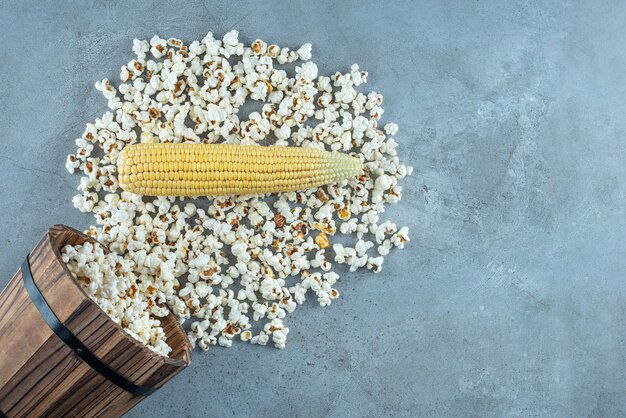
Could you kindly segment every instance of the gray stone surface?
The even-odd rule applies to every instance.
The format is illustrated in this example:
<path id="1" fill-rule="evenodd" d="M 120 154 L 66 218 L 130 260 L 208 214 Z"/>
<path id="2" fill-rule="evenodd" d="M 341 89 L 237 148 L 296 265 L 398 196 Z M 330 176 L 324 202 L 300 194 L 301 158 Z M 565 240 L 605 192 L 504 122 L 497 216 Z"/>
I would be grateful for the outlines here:
<path id="1" fill-rule="evenodd" d="M 388 214 L 410 225 L 413 240 L 408 249 L 391 254 L 382 274 L 344 274 L 339 287 L 344 297 L 325 310 L 308 302 L 289 319 L 289 345 L 284 351 L 241 344 L 194 353 L 194 365 L 127 415 L 132 417 L 275 416 L 614 416 L 626 414 L 626 347 L 624 343 L 626 304 L 626 164 L 626 29 L 626 3 L 618 1 L 535 1 L 357 2 L 316 1 L 284 2 L 143 2 L 141 8 L 124 2 L 0 2 L 0 285 L 6 283 L 47 226 L 60 222 L 84 229 L 92 220 L 72 208 L 70 200 L 78 180 L 64 171 L 64 160 L 84 124 L 103 112 L 106 102 L 92 87 L 96 79 L 117 77 L 119 66 L 129 60 L 132 39 L 157 34 L 199 40 L 209 30 L 220 35 L 236 27 L 247 42 L 257 37 L 291 47 L 310 41 L 314 44 L 314 58 L 324 74 L 347 68 L 355 61 L 370 72 L 370 88 L 385 94 L 385 120 L 400 124 L 398 138 L 404 159 L 417 167 L 414 176 L 404 183 L 407 197 Z"/>

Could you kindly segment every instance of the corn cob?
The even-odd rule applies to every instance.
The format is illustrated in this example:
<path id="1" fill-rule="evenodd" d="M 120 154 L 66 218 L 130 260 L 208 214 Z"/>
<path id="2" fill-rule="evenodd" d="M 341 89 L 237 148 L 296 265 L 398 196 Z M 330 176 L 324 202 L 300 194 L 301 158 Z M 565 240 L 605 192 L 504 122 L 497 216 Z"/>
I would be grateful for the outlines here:
<path id="1" fill-rule="evenodd" d="M 343 154 L 298 147 L 248 146 L 225 144 L 188 144 L 158 143 L 156 144 L 137 144 L 125 147 L 121 152 L 118 161 L 119 184 L 125 190 L 136 194 L 152 196 L 188 196 L 247 195 L 304 190 L 357 176 L 362 170 L 362 165 L 359 159 Z"/>

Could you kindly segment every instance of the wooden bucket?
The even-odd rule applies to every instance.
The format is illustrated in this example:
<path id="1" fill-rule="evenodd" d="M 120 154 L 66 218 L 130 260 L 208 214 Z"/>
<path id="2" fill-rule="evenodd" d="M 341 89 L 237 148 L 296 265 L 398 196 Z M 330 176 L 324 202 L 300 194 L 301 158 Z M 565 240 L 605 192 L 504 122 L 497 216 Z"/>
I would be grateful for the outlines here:
<path id="1" fill-rule="evenodd" d="M 9 417 L 120 416 L 191 363 L 191 346 L 180 324 L 171 314 L 161 320 L 169 344 L 173 350 L 168 357 L 161 356 L 139 343 L 114 322 L 82 291 L 61 259 L 60 250 L 67 244 L 75 245 L 94 240 L 67 226 L 56 225 L 47 232 L 23 265 L 0 295 L 0 413 Z"/>

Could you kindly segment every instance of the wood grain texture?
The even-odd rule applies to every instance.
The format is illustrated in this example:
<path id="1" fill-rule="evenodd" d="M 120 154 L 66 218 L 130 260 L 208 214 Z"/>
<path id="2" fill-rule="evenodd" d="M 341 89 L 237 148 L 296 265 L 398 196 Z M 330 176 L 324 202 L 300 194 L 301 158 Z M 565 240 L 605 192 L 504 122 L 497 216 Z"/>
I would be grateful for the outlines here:
<path id="1" fill-rule="evenodd" d="M 0 412 L 10 417 L 55 417 L 68 416 L 75 417 L 120 416 L 143 399 L 120 388 L 92 369 L 54 334 L 31 301 L 24 287 L 21 271 L 18 271 L 0 296 L 0 346 L 2 350 L 0 357 Z M 159 387 L 191 363 L 191 346 L 177 320 L 171 315 L 161 320 L 168 342 L 173 350 L 169 357 L 160 356 L 133 339 L 116 324 L 82 291 L 61 259 L 60 249 L 67 244 L 75 245 L 94 240 L 69 227 L 58 224 L 48 231 L 30 255 L 31 269 L 34 281 L 45 299 L 58 318 L 96 357 L 136 385 Z"/>

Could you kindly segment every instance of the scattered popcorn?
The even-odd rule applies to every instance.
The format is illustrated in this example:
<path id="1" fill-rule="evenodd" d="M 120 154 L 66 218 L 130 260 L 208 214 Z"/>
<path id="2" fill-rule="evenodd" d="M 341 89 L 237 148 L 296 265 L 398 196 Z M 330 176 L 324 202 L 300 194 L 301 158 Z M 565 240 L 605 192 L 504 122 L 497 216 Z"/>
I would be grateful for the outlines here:
<path id="1" fill-rule="evenodd" d="M 321 306 L 328 306 L 341 295 L 335 286 L 339 278 L 332 265 L 345 263 L 352 272 L 364 267 L 380 273 L 385 257 L 393 247 L 402 248 L 409 242 L 408 229 L 381 218 L 387 204 L 398 203 L 403 193 L 397 182 L 412 173 L 412 167 L 401 164 L 397 151 L 397 125 L 389 122 L 381 129 L 380 121 L 384 113 L 382 95 L 355 89 L 367 82 L 368 73 L 355 64 L 348 72 L 323 75 L 311 60 L 311 43 L 294 50 L 258 40 L 244 45 L 235 29 L 218 39 L 210 32 L 201 40 L 187 45 L 177 38 L 152 37 L 149 41 L 133 40 L 134 58 L 121 68 L 119 85 L 105 79 L 95 84 L 107 100 L 110 111 L 88 124 L 82 137 L 76 140 L 77 151 L 67 157 L 66 170 L 83 174 L 72 204 L 82 212 L 93 212 L 96 224 L 85 231 L 112 250 L 109 254 L 90 244 L 63 249 L 63 256 L 73 274 L 91 297 L 135 338 L 165 356 L 169 350 L 158 319 L 171 312 L 183 321 L 193 318 L 187 326 L 190 342 L 204 350 L 216 345 L 230 347 L 236 336 L 242 341 L 285 348 L 289 330 L 284 321 L 312 293 Z M 365 171 L 361 177 L 311 190 L 278 194 L 270 200 L 258 195 L 196 199 L 193 203 L 173 197 L 146 198 L 120 191 L 115 167 L 122 148 L 138 143 L 181 142 L 297 146 L 350 153 L 363 161 Z M 260 101 L 261 109 L 246 116 L 238 111 L 247 101 Z M 292 73 L 279 66 L 301 60 Z"/>

